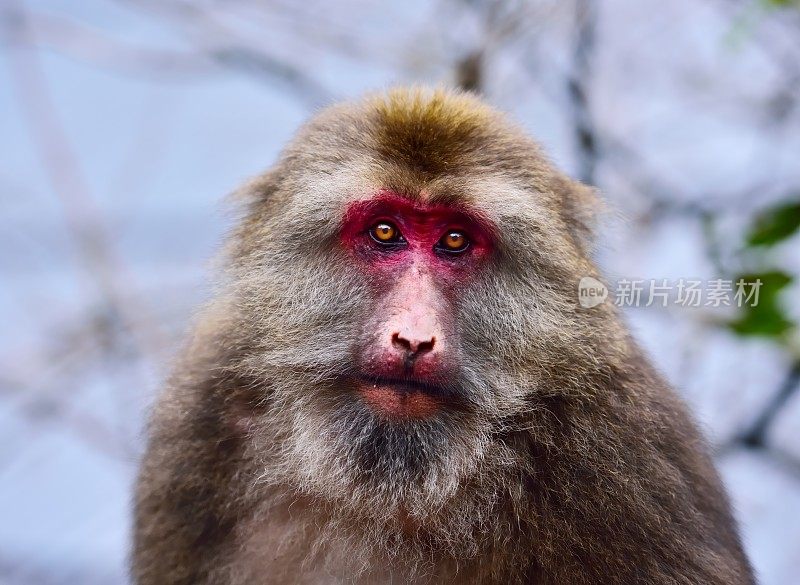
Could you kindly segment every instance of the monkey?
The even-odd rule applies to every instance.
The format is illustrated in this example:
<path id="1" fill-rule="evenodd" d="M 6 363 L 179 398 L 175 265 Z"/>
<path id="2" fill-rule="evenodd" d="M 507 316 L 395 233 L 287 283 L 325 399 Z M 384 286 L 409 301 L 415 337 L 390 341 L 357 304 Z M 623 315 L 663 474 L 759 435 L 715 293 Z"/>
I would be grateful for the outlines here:
<path id="1" fill-rule="evenodd" d="M 135 492 L 131 574 L 138 585 L 313 583 L 462 583 L 739 585 L 755 583 L 726 494 L 705 442 L 683 403 L 636 344 L 613 302 L 586 308 L 578 303 L 577 284 L 582 276 L 603 279 L 592 255 L 602 203 L 596 190 L 566 176 L 547 159 L 539 145 L 509 117 L 472 94 L 444 88 L 394 88 L 322 110 L 297 132 L 274 166 L 233 194 L 242 215 L 224 245 L 218 287 L 196 323 L 154 408 Z"/>

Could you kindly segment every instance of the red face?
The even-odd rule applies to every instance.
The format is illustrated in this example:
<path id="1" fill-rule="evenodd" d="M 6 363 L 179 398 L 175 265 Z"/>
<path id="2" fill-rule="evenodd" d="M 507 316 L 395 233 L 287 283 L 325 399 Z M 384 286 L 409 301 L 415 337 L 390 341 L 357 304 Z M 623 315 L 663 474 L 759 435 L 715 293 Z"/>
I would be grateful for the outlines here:
<path id="1" fill-rule="evenodd" d="M 421 418 L 432 416 L 456 398 L 452 385 L 458 366 L 458 341 L 454 326 L 454 308 L 460 292 L 475 277 L 491 251 L 491 232 L 486 222 L 468 208 L 415 202 L 390 193 L 383 193 L 371 199 L 352 203 L 345 214 L 342 232 L 342 242 L 351 252 L 371 287 L 375 300 L 374 313 L 365 319 L 364 343 L 356 359 L 359 371 L 355 384 L 362 399 L 378 413 L 390 418 Z"/>

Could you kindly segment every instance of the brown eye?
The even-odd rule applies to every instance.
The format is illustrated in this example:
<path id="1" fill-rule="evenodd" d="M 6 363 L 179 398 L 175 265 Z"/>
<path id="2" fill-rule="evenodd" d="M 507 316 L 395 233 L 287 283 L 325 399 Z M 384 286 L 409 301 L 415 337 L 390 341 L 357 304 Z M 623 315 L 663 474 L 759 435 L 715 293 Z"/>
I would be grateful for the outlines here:
<path id="1" fill-rule="evenodd" d="M 437 246 L 440 249 L 446 252 L 453 253 L 457 253 L 466 250 L 469 245 L 469 240 L 463 232 L 455 230 L 453 230 L 446 233 L 439 242 Z"/>
<path id="2" fill-rule="evenodd" d="M 393 244 L 402 241 L 402 238 L 398 229 L 392 224 L 388 222 L 379 222 L 371 228 L 370 233 L 371 237 L 377 242 L 383 244 Z"/>

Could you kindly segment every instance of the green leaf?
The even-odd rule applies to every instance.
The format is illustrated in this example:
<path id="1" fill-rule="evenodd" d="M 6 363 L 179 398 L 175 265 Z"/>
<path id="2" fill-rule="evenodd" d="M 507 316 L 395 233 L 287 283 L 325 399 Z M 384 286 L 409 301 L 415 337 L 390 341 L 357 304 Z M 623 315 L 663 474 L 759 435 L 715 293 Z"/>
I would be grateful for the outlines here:
<path id="1" fill-rule="evenodd" d="M 760 301 L 767 299 L 774 300 L 779 292 L 793 282 L 793 276 L 782 270 L 771 270 L 767 271 L 741 274 L 736 277 L 734 281 L 735 283 L 741 280 L 745 282 L 745 286 L 751 285 L 756 281 L 761 281 Z"/>
<path id="2" fill-rule="evenodd" d="M 762 0 L 762 3 L 766 6 L 772 8 L 780 8 L 795 7 L 800 6 L 800 0 Z"/>
<path id="3" fill-rule="evenodd" d="M 787 319 L 783 313 L 773 307 L 767 308 L 765 307 L 760 309 L 746 311 L 742 317 L 735 321 L 729 323 L 729 327 L 737 334 L 742 336 L 780 337 L 795 326 L 793 322 Z"/>
<path id="4" fill-rule="evenodd" d="M 747 237 L 747 245 L 752 246 L 771 246 L 788 238 L 800 229 L 800 202 L 787 202 L 766 210 L 757 216 Z"/>
<path id="5" fill-rule="evenodd" d="M 745 299 L 752 292 L 756 282 L 761 282 L 758 292 L 758 303 L 754 305 L 750 303 L 742 307 L 742 312 L 737 319 L 728 323 L 728 327 L 740 336 L 762 336 L 779 338 L 797 325 L 789 319 L 779 301 L 780 292 L 792 282 L 792 276 L 782 271 L 775 270 L 765 272 L 739 275 L 733 282 L 736 283 L 742 280 L 746 283 L 744 287 Z"/>

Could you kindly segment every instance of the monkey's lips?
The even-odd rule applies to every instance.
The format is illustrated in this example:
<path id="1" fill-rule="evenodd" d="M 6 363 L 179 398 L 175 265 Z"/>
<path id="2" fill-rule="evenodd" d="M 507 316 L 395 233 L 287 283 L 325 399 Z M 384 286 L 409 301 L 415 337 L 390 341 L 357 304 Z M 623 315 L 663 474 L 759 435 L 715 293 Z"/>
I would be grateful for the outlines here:
<path id="1" fill-rule="evenodd" d="M 361 377 L 356 380 L 356 389 L 366 403 L 373 409 L 379 413 L 390 418 L 406 419 L 425 418 L 432 416 L 442 408 L 444 391 L 435 385 L 419 381 L 379 377 Z"/>

